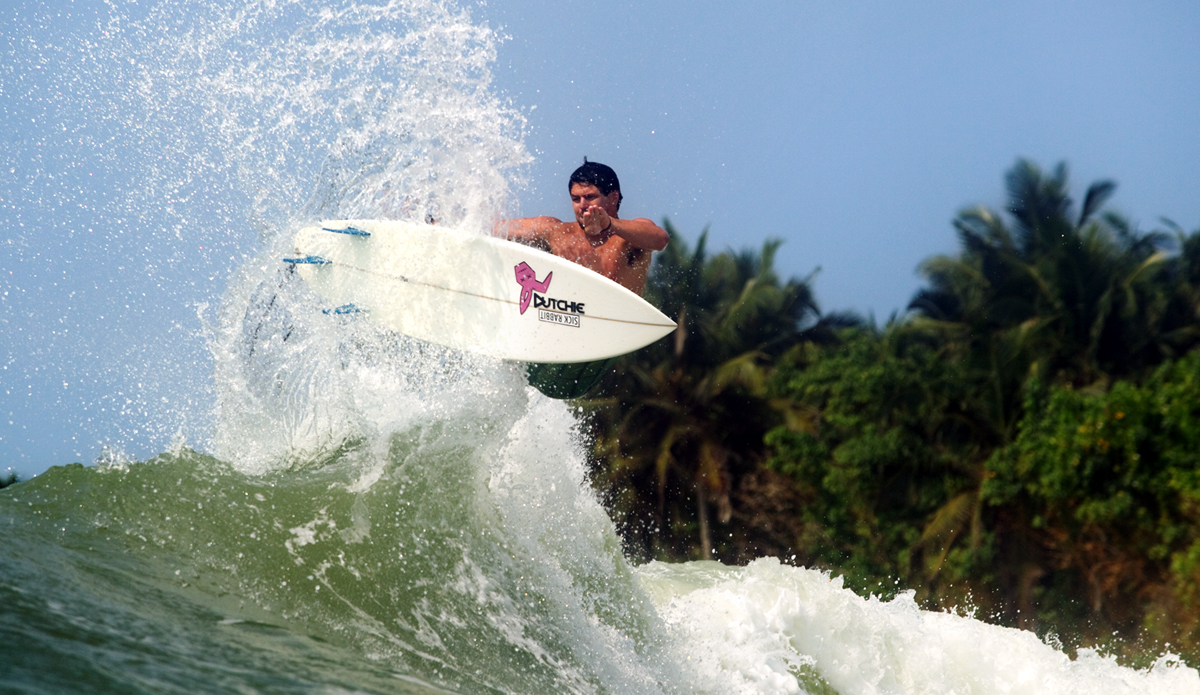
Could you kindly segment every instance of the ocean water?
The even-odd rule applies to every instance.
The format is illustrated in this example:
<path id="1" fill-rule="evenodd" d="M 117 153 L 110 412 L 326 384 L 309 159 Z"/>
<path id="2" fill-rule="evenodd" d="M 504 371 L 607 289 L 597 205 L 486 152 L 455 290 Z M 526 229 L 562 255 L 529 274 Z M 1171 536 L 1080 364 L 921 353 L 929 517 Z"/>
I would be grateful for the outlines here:
<path id="1" fill-rule="evenodd" d="M 0 492 L 0 519 L 5 551 L 0 557 L 0 692 L 26 693 L 545 693 L 1197 693 L 1198 673 L 1165 656 L 1147 671 L 1126 668 L 1090 651 L 1073 660 L 1030 633 L 991 625 L 967 617 L 921 611 L 907 594 L 890 601 L 859 597 L 828 574 L 763 559 L 741 568 L 706 562 L 633 566 L 623 557 L 612 525 L 588 487 L 570 410 L 529 390 L 503 365 L 484 365 L 491 388 L 463 390 L 474 397 L 456 402 L 432 388 L 424 410 L 387 433 L 365 434 L 311 458 L 293 458 L 273 469 L 241 465 L 182 447 L 145 462 L 64 466 Z"/>
<path id="2" fill-rule="evenodd" d="M 275 2 L 104 3 L 88 38 L 47 54 L 63 89 L 88 95 L 88 113 L 122 129 L 121 156 L 137 165 L 115 196 L 153 276 L 192 246 L 241 249 L 205 270 L 221 276 L 221 295 L 190 308 L 205 356 L 162 362 L 175 390 L 134 409 L 126 438 L 175 433 L 160 455 L 135 462 L 114 447 L 92 465 L 63 465 L 0 492 L 0 693 L 954 693 L 1198 693 L 1200 674 L 1166 654 L 1145 671 L 1086 650 L 1073 659 L 1033 635 L 963 616 L 921 611 L 907 593 L 889 601 L 855 595 L 831 575 L 765 558 L 741 568 L 707 562 L 634 566 L 623 555 L 614 527 L 589 486 L 578 422 L 570 408 L 527 387 L 519 367 L 438 348 L 379 330 L 358 314 L 332 315 L 281 263 L 297 224 L 324 217 L 426 218 L 481 233 L 519 197 L 522 167 L 529 161 L 520 113 L 491 90 L 498 34 L 449 0 L 313 3 Z M 115 361 L 134 372 L 175 347 L 166 340 Z M 177 298 L 168 282 L 159 303 Z"/>

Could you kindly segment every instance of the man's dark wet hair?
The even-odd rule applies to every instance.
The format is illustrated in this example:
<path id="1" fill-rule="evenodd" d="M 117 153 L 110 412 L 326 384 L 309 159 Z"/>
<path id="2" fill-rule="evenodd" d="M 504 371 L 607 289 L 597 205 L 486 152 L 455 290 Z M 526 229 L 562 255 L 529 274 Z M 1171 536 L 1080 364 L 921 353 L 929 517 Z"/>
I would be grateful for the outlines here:
<path id="1" fill-rule="evenodd" d="M 595 186 L 601 194 L 607 196 L 615 189 L 618 193 L 618 204 L 623 199 L 618 178 L 614 170 L 609 166 L 595 162 L 589 162 L 585 156 L 584 163 L 571 174 L 568 184 L 568 190 L 577 184 L 589 184 Z"/>

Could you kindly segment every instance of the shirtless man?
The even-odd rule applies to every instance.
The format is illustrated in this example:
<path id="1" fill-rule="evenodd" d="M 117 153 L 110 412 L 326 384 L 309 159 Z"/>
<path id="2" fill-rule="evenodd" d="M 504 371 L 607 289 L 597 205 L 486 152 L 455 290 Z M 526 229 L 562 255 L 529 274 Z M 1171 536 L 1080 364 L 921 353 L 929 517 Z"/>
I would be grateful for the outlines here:
<path id="1" fill-rule="evenodd" d="M 502 221 L 495 226 L 497 234 L 522 243 L 545 248 L 552 253 L 604 275 L 640 295 L 644 290 L 652 253 L 664 249 L 668 242 L 668 234 L 651 220 L 643 218 L 623 220 L 617 216 L 622 197 L 618 179 L 614 171 L 604 164 L 590 162 L 586 160 L 569 178 L 568 186 L 575 217 L 574 223 L 547 216 Z"/>
<path id="2" fill-rule="evenodd" d="M 622 196 L 616 174 L 609 166 L 585 160 L 584 163 L 569 178 L 568 187 L 575 216 L 573 223 L 546 216 L 502 221 L 496 225 L 496 234 L 527 244 L 540 247 L 610 278 L 639 295 L 643 293 L 653 252 L 665 249 L 669 235 L 649 219 L 622 220 L 617 216 Z M 548 397 L 560 399 L 581 398 L 593 389 L 616 362 L 617 358 L 593 362 L 544 364 L 532 363 L 525 366 L 529 383 Z"/>

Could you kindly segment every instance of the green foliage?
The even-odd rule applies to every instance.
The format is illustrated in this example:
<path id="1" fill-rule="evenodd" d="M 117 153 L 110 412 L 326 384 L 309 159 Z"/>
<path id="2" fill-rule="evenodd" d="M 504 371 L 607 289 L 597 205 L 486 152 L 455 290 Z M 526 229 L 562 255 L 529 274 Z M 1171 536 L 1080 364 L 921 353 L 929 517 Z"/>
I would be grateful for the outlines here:
<path id="1" fill-rule="evenodd" d="M 19 482 L 19 479 L 15 472 L 10 470 L 0 475 L 0 489 Z"/>
<path id="2" fill-rule="evenodd" d="M 791 354 L 776 373 L 773 389 L 820 414 L 815 430 L 801 433 L 777 427 L 766 436 L 773 453 L 768 466 L 795 479 L 806 501 L 803 511 L 807 539 L 800 549 L 807 562 L 843 571 L 851 585 L 866 589 L 889 577 L 918 581 L 941 565 L 955 540 L 964 536 L 975 550 L 982 544 L 976 513 L 981 464 L 973 434 L 978 430 L 977 417 L 967 409 L 969 388 L 966 372 L 916 331 L 895 327 L 880 334 L 858 330 L 845 333 L 843 345 L 823 350 L 813 347 Z"/>
<path id="3" fill-rule="evenodd" d="M 647 297 L 680 325 L 673 336 L 623 359 L 605 385 L 612 397 L 582 403 L 595 414 L 597 455 L 603 462 L 596 482 L 610 493 L 610 504 L 632 552 L 647 557 L 722 557 L 735 560 L 747 542 L 739 527 L 717 536 L 709 513 L 715 508 L 717 522 L 727 527 L 734 518 L 743 477 L 756 470 L 764 452 L 763 434 L 777 422 L 804 427 L 804 415 L 769 397 L 765 387 L 772 359 L 802 339 L 828 333 L 829 322 L 821 320 L 807 280 L 780 280 L 772 266 L 780 241 L 767 241 L 760 251 L 727 252 L 708 258 L 704 233 L 693 251 L 667 222 L 672 239 L 666 251 L 657 255 L 648 284 Z"/>
<path id="4" fill-rule="evenodd" d="M 969 605 L 1006 623 L 1069 635 L 1079 644 L 1105 644 L 1115 631 L 1126 638 L 1181 646 L 1200 657 L 1200 559 L 1197 467 L 1200 352 L 1195 352 L 1200 314 L 1200 233 L 1141 233 L 1099 207 L 1115 188 L 1109 181 L 1091 185 L 1077 214 L 1072 207 L 1063 165 L 1049 175 L 1021 161 L 1008 175 L 1009 218 L 984 209 L 967 210 L 956 219 L 963 251 L 922 264 L 930 284 L 913 299 L 911 315 L 875 333 L 847 332 L 840 347 L 792 352 L 775 374 L 774 393 L 812 410 L 817 427 L 807 432 L 772 431 L 770 467 L 793 479 L 805 502 L 797 552 L 807 561 L 846 574 L 849 584 L 865 590 L 895 577 L 933 606 Z"/>
<path id="5" fill-rule="evenodd" d="M 988 477 L 982 489 L 986 506 L 1023 512 L 1007 532 L 1030 540 L 1023 560 L 1046 575 L 1060 575 L 1040 598 L 1043 603 L 1062 603 L 1073 596 L 1085 598 L 1090 613 L 1130 632 L 1146 627 L 1158 638 L 1195 650 L 1200 644 L 1200 480 L 1200 352 L 1194 352 L 1178 362 L 1162 366 L 1141 385 L 1120 381 L 1104 392 L 1081 392 L 1064 385 L 1047 387 L 1037 380 L 1028 385 L 1020 434 L 1012 444 L 996 451 L 987 463 Z M 1177 619 L 1163 623 L 1159 618 L 1166 613 Z"/>

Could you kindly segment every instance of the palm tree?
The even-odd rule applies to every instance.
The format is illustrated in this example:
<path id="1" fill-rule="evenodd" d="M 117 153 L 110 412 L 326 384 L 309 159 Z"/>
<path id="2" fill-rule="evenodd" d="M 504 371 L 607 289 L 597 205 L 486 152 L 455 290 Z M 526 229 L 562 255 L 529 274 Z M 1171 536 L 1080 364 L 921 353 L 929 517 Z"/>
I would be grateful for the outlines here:
<path id="1" fill-rule="evenodd" d="M 787 402 L 767 396 L 765 379 L 774 359 L 799 341 L 827 336 L 844 317 L 822 320 L 809 284 L 811 278 L 781 281 L 773 267 L 780 240 L 768 240 L 759 251 L 728 252 L 707 258 L 707 228 L 692 251 L 668 221 L 665 225 L 672 238 L 667 250 L 658 256 L 647 289 L 647 298 L 679 322 L 674 337 L 626 358 L 605 387 L 612 397 L 587 403 L 603 422 L 596 449 L 605 473 L 602 483 L 619 492 L 613 505 L 627 539 L 636 538 L 646 553 L 680 554 L 670 541 L 691 545 L 687 538 L 698 536 L 700 556 L 710 560 L 715 551 L 710 511 L 715 506 L 717 521 L 728 524 L 734 512 L 732 497 L 741 476 L 755 467 L 764 450 L 763 435 L 780 421 L 803 428 L 806 415 Z"/>
<path id="2" fill-rule="evenodd" d="M 954 221 L 963 248 L 959 257 L 937 256 L 921 265 L 930 287 L 920 290 L 909 306 L 929 328 L 940 330 L 961 348 L 991 380 L 989 416 L 1001 440 L 1008 440 L 1016 421 L 1019 389 L 1032 368 L 1055 380 L 1083 386 L 1151 367 L 1171 354 L 1170 334 L 1176 327 L 1165 324 L 1169 297 L 1161 277 L 1169 256 L 1163 249 L 1169 237 L 1159 231 L 1141 235 L 1115 213 L 1097 214 L 1116 188 L 1111 181 L 1096 182 L 1088 188 L 1077 216 L 1067 192 L 1067 168 L 1061 163 L 1050 176 L 1023 159 L 1006 176 L 1012 225 L 988 208 L 966 209 Z"/>
<path id="3" fill-rule="evenodd" d="M 1200 343 L 1200 227 L 1189 234 L 1172 221 L 1164 219 L 1163 223 L 1168 229 L 1162 233 L 1172 238 L 1179 251 L 1164 266 L 1161 277 L 1168 289 L 1157 308 L 1161 315 L 1157 317 L 1163 328 L 1157 344 L 1162 353 L 1172 358 L 1181 357 Z"/>
<path id="4" fill-rule="evenodd" d="M 1032 375 L 1044 382 L 1101 390 L 1114 379 L 1140 375 L 1163 361 L 1198 345 L 1197 321 L 1200 291 L 1200 240 L 1177 233 L 1182 252 L 1174 257 L 1167 252 L 1173 239 L 1164 232 L 1140 233 L 1118 215 L 1100 210 L 1116 188 L 1109 180 L 1091 184 L 1077 213 L 1069 196 L 1066 165 L 1059 164 L 1049 175 L 1023 159 L 1006 175 L 1009 219 L 983 207 L 965 210 L 954 221 L 963 248 L 957 257 L 939 256 L 926 261 L 921 268 L 929 283 L 909 305 L 915 316 L 910 328 L 938 333 L 972 375 L 978 399 L 969 407 L 985 425 L 980 455 L 972 465 L 977 469 L 929 520 L 920 541 L 930 569 L 935 575 L 954 541 L 968 536 L 977 548 L 984 523 L 1007 526 L 1006 564 L 1019 574 L 1019 593 L 1027 594 L 1044 567 L 1034 542 L 1040 533 L 1014 509 L 1012 520 L 986 519 L 981 491 L 989 452 L 1013 441 L 1022 415 L 1025 384 Z"/>

